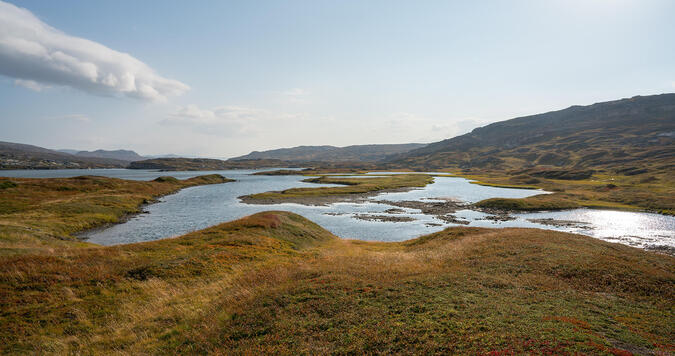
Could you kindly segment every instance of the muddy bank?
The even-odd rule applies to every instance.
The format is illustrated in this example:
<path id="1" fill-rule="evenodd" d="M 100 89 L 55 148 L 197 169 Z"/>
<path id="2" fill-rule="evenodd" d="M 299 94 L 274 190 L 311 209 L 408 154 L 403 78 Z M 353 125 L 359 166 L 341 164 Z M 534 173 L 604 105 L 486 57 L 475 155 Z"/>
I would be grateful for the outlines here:
<path id="1" fill-rule="evenodd" d="M 501 213 L 503 214 L 490 215 L 477 219 L 478 220 L 487 220 L 495 222 L 501 222 L 515 220 L 518 218 L 505 213 Z"/>
<path id="2" fill-rule="evenodd" d="M 354 214 L 353 218 L 361 220 L 369 221 L 388 222 L 407 222 L 414 221 L 417 219 L 410 217 L 403 216 L 385 215 L 381 215 L 359 214 Z"/>
<path id="3" fill-rule="evenodd" d="M 470 224 L 470 221 L 457 218 L 454 214 L 457 211 L 465 208 L 468 204 L 450 199 L 436 198 L 417 201 L 398 201 L 380 200 L 375 202 L 395 206 L 399 208 L 391 208 L 384 211 L 388 213 L 404 213 L 405 211 L 400 208 L 404 208 L 420 210 L 423 214 L 433 216 L 447 223 L 466 225 Z"/>
<path id="4" fill-rule="evenodd" d="M 527 219 L 527 221 L 544 225 L 551 226 L 561 227 L 574 228 L 591 229 L 592 227 L 587 223 L 578 221 L 564 220 L 558 220 L 551 218 L 544 218 L 540 219 Z"/>
<path id="5" fill-rule="evenodd" d="M 458 210 L 465 209 L 467 204 L 453 200 L 435 201 L 399 201 L 379 200 L 375 202 L 403 208 L 415 209 L 419 210 L 426 215 L 443 216 L 454 213 Z"/>
<path id="6" fill-rule="evenodd" d="M 326 206 L 335 203 L 344 202 L 353 203 L 376 202 L 369 199 L 382 193 L 407 192 L 416 189 L 420 187 L 407 187 L 405 188 L 387 189 L 364 193 L 327 195 L 319 196 L 308 196 L 298 197 L 296 196 L 255 198 L 250 195 L 239 196 L 240 201 L 245 204 L 270 205 L 290 203 L 312 206 Z M 273 193 L 283 193 L 280 191 L 273 191 Z"/>
<path id="7" fill-rule="evenodd" d="M 435 217 L 446 222 L 447 223 L 455 224 L 466 225 L 470 224 L 470 221 L 461 219 L 456 217 L 455 215 L 449 214 L 448 215 L 444 215 L 438 216 L 438 215 Z"/>

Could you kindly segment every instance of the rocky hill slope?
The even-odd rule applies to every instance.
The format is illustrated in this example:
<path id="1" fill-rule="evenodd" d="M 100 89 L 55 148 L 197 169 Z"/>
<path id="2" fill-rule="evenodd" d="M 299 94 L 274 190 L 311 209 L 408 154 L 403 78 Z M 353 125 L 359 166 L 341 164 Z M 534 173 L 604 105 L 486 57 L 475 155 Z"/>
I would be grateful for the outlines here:
<path id="1" fill-rule="evenodd" d="M 88 157 L 83 157 L 31 145 L 7 142 L 0 142 L 0 169 L 54 169 L 77 168 L 106 168 L 125 167 L 129 162 L 110 158 Z"/>
<path id="2" fill-rule="evenodd" d="M 334 162 L 336 161 L 345 162 L 349 161 L 354 162 L 374 162 L 383 160 L 391 155 L 403 153 L 426 146 L 425 144 L 411 143 L 407 144 L 388 144 L 356 145 L 343 147 L 327 146 L 299 146 L 291 148 L 285 148 L 266 151 L 254 151 L 247 155 L 233 158 L 233 160 L 250 159 L 276 159 L 288 161 L 317 161 Z"/>
<path id="3" fill-rule="evenodd" d="M 448 139 L 393 157 L 390 161 L 402 166 L 421 169 L 445 168 L 449 167 L 489 169 L 519 169 L 526 168 L 603 169 L 626 174 L 636 174 L 652 171 L 674 170 L 675 164 L 675 93 L 649 96 L 638 96 L 628 99 L 599 103 L 587 106 L 573 106 L 567 109 L 502 121 L 478 128 L 467 134 Z"/>

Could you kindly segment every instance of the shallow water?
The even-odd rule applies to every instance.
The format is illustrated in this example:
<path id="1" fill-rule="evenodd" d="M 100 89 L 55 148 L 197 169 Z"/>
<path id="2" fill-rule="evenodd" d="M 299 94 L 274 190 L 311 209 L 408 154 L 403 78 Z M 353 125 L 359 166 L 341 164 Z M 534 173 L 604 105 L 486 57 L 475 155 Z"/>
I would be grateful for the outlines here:
<path id="1" fill-rule="evenodd" d="M 328 206 L 307 206 L 295 204 L 253 205 L 241 203 L 237 197 L 247 194 L 298 187 L 334 186 L 300 182 L 307 177 L 299 176 L 258 176 L 250 174 L 265 169 L 198 172 L 163 172 L 144 170 L 106 169 L 86 170 L 53 170 L 1 171 L 0 176 L 21 177 L 69 177 L 81 175 L 99 175 L 126 179 L 147 180 L 168 175 L 183 179 L 199 175 L 217 173 L 238 181 L 230 183 L 187 188 L 175 194 L 161 198 L 158 203 L 145 207 L 146 213 L 133 217 L 128 221 L 103 230 L 89 232 L 86 236 L 91 242 L 108 245 L 146 241 L 175 236 L 262 211 L 271 210 L 285 210 L 300 214 L 322 226 L 340 237 L 382 241 L 401 241 L 441 230 L 449 226 L 455 226 L 414 209 L 400 208 L 405 212 L 391 216 L 411 217 L 416 220 L 409 222 L 366 221 L 354 218 L 355 214 L 386 215 L 385 210 L 393 208 L 381 201 L 454 199 L 470 203 L 493 197 L 520 198 L 545 193 L 537 190 L 509 189 L 476 185 L 463 178 L 449 177 L 436 177 L 434 183 L 411 191 L 380 194 L 363 203 L 335 203 Z M 577 209 L 567 211 L 514 214 L 515 220 L 505 221 L 484 220 L 487 214 L 470 210 L 458 210 L 454 215 L 469 222 L 469 226 L 494 227 L 532 227 L 579 233 L 609 241 L 622 243 L 638 247 L 663 247 L 675 249 L 675 217 L 654 214 L 603 210 Z M 527 220 L 544 218 L 577 222 L 562 226 L 552 226 Z"/>

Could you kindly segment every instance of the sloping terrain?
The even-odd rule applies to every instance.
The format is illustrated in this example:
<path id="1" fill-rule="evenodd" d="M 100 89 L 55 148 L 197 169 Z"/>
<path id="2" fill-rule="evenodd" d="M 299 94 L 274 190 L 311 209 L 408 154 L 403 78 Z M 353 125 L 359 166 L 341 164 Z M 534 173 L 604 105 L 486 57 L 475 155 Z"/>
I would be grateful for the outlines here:
<path id="1" fill-rule="evenodd" d="M 77 156 L 70 154 L 31 145 L 7 142 L 0 142 L 0 169 L 52 169 L 75 168 L 102 168 L 125 167 L 129 162 L 111 158 L 89 157 Z"/>
<path id="2" fill-rule="evenodd" d="M 124 161 L 134 161 L 143 160 L 147 158 L 142 156 L 131 150 L 103 150 L 99 149 L 94 151 L 80 151 L 74 154 L 79 157 L 85 157 L 106 158 L 119 160 Z"/>
<path id="3" fill-rule="evenodd" d="M 233 158 L 231 160 L 250 159 L 276 159 L 290 161 L 317 161 L 336 162 L 334 161 L 373 162 L 380 161 L 391 155 L 403 153 L 426 146 L 425 144 L 409 143 L 411 144 L 388 144 L 356 145 L 343 147 L 327 146 L 302 146 L 264 151 L 254 151 L 247 155 Z"/>
<path id="4" fill-rule="evenodd" d="M 663 94 L 599 103 L 588 106 L 575 106 L 562 110 L 499 122 L 475 129 L 470 133 L 428 145 L 393 158 L 394 163 L 410 168 L 425 169 L 449 168 L 515 170 L 521 169 L 542 170 L 550 169 L 581 170 L 607 170 L 627 175 L 634 175 L 653 172 L 675 172 L 675 94 Z"/>
<path id="5" fill-rule="evenodd" d="M 148 182 L 92 177 L 53 179 L 3 179 L 0 184 L 0 354 L 409 354 L 603 354 L 607 355 L 664 354 L 675 352 L 675 258 L 579 235 L 536 229 L 450 228 L 434 234 L 399 243 L 342 240 L 303 217 L 289 212 L 268 211 L 177 237 L 150 242 L 104 247 L 77 241 L 71 234 L 105 222 L 114 222 L 148 200 L 187 186 L 227 182 L 222 176 L 212 175 L 181 181 L 167 176 Z"/>
<path id="6" fill-rule="evenodd" d="M 188 171 L 213 170 L 242 169 L 266 167 L 299 167 L 292 163 L 273 159 L 247 160 L 225 160 L 201 158 L 155 158 L 141 161 L 136 161 L 129 163 L 128 168 L 133 169 L 150 169 L 165 170 Z"/>
<path id="7" fill-rule="evenodd" d="M 81 248 L 57 248 L 34 253 L 9 255 L 0 260 L 0 351 L 4 354 L 330 354 L 553 354 L 558 355 L 591 354 L 609 355 L 664 354 L 674 351 L 675 260 L 671 257 L 573 234 L 531 229 L 452 228 L 403 243 L 376 243 L 340 239 L 298 215 L 286 212 L 265 212 L 175 238 L 120 246 Z"/>

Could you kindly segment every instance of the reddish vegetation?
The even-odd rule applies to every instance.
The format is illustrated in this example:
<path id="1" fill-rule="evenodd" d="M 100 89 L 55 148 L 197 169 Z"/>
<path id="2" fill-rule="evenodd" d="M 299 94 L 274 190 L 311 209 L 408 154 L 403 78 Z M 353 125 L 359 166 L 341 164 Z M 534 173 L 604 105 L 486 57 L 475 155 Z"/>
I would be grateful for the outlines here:
<path id="1" fill-rule="evenodd" d="M 242 218 L 233 222 L 232 221 L 232 226 L 239 226 L 247 228 L 254 228 L 258 227 L 265 228 L 277 228 L 281 225 L 281 221 L 278 215 L 270 213 L 263 213 Z"/>

